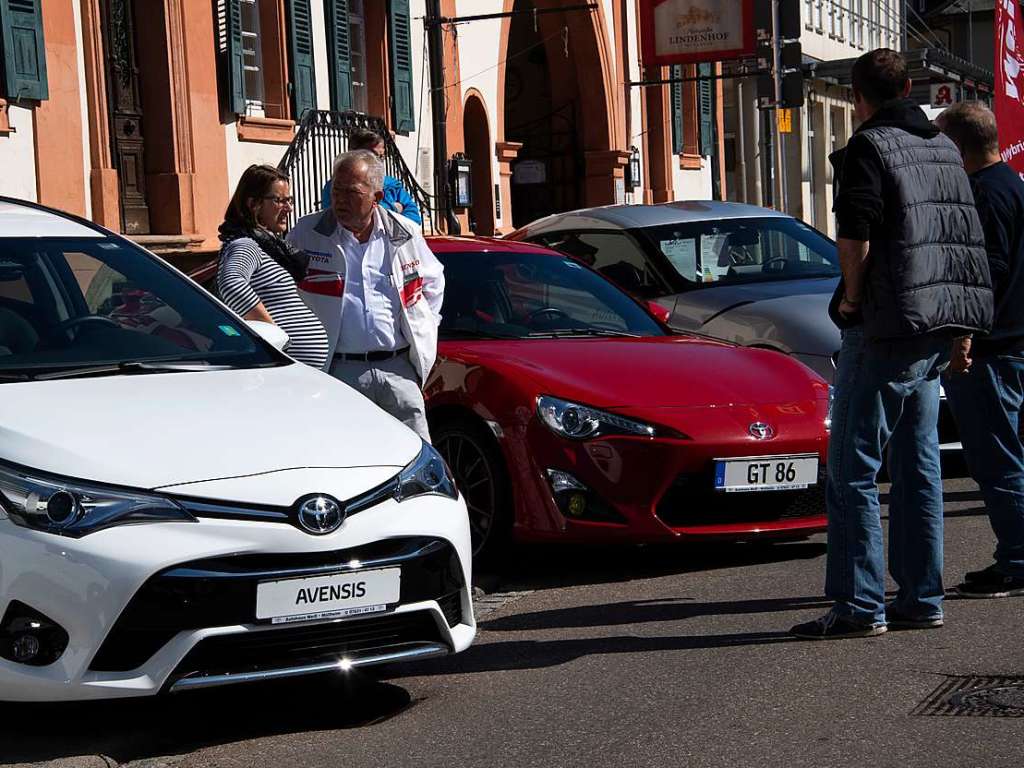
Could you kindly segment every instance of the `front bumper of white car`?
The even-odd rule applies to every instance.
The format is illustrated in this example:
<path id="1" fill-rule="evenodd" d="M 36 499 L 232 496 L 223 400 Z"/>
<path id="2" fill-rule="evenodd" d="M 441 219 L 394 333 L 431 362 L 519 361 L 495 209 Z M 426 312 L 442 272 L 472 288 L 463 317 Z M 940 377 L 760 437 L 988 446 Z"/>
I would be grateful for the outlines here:
<path id="1" fill-rule="evenodd" d="M 471 602 L 471 554 L 465 502 L 426 494 L 400 503 L 390 498 L 353 516 L 336 532 L 316 537 L 289 523 L 200 515 L 194 523 L 177 522 L 122 525 L 75 538 L 24 528 L 0 517 L 0 701 L 59 701 L 128 697 L 254 680 L 272 679 L 459 652 L 470 646 L 476 631 Z M 360 615 L 278 624 L 256 618 L 256 586 L 263 582 L 369 572 L 400 568 L 399 599 Z M 11 639 L 31 626 L 42 623 L 43 642 L 67 643 L 56 659 L 41 666 L 12 660 Z"/>

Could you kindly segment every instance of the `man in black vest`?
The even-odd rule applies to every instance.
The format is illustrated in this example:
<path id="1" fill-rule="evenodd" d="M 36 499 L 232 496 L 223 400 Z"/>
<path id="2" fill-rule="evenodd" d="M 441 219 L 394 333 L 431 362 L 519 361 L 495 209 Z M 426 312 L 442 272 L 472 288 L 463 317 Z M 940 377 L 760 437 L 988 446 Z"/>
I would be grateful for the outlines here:
<path id="1" fill-rule="evenodd" d="M 808 640 L 879 636 L 888 628 L 934 628 L 943 625 L 943 501 L 937 430 L 940 373 L 948 363 L 952 336 L 990 328 L 993 314 L 991 285 L 982 231 L 959 151 L 908 97 L 911 87 L 904 59 L 894 51 L 880 48 L 859 58 L 851 71 L 855 114 L 861 125 L 834 163 L 838 188 L 835 204 L 842 280 L 829 312 L 844 334 L 835 377 L 827 487 L 828 541 L 825 593 L 835 604 L 824 617 L 792 627 L 791 634 Z M 889 510 L 889 570 L 899 589 L 893 602 L 885 604 L 885 556 L 876 479 L 886 451 L 892 483 Z"/>
<path id="2" fill-rule="evenodd" d="M 987 336 L 965 337 L 954 347 L 951 375 L 947 377 L 946 390 L 958 426 L 971 475 L 979 483 L 997 542 L 993 565 L 967 574 L 957 589 L 962 596 L 981 598 L 1024 595 L 1024 448 L 1019 431 L 1024 392 L 1024 182 L 1013 169 L 1001 161 L 995 115 L 982 104 L 964 102 L 949 108 L 935 122 L 958 145 L 971 180 L 984 232 L 997 309 L 993 329 Z"/>

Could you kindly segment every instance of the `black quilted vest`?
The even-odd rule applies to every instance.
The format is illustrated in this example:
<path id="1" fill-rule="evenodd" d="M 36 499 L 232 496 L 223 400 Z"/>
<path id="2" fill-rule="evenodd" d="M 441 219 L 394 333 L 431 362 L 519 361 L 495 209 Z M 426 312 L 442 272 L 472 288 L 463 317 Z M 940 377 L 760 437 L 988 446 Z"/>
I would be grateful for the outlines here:
<path id="1" fill-rule="evenodd" d="M 876 149 L 883 165 L 886 200 L 884 235 L 872 237 L 864 300 L 864 330 L 869 337 L 879 339 L 905 338 L 939 330 L 987 332 L 993 323 L 993 293 L 983 234 L 969 181 L 956 146 L 943 134 L 928 138 L 891 126 L 881 126 L 859 131 Z"/>

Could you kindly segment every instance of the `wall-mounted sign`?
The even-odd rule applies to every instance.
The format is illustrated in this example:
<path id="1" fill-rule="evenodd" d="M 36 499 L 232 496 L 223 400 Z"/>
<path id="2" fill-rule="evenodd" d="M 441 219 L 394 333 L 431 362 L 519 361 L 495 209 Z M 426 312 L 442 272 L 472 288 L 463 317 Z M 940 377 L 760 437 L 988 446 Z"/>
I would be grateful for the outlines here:
<path id="1" fill-rule="evenodd" d="M 643 63 L 650 66 L 734 59 L 753 55 L 756 47 L 754 15 L 754 0 L 640 0 L 640 12 L 641 50 Z"/>
<path id="2" fill-rule="evenodd" d="M 524 160 L 516 163 L 513 167 L 512 183 L 517 184 L 539 184 L 546 182 L 546 166 L 544 162 L 539 160 Z"/>
<path id="3" fill-rule="evenodd" d="M 780 133 L 787 134 L 792 133 L 792 109 L 784 108 L 778 108 L 777 113 L 778 129 Z"/>
<path id="4" fill-rule="evenodd" d="M 952 105 L 956 102 L 957 86 L 953 83 L 933 83 L 931 86 L 931 106 L 937 108 L 944 108 Z"/>

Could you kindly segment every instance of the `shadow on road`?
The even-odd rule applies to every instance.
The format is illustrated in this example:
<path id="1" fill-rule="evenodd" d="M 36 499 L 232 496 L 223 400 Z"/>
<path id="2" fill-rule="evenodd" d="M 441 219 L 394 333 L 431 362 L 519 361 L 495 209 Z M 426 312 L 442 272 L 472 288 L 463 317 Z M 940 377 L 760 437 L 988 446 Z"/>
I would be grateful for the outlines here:
<path id="1" fill-rule="evenodd" d="M 795 597 L 713 602 L 697 602 L 687 598 L 677 599 L 669 598 L 639 602 L 633 601 L 574 607 L 508 615 L 481 623 L 479 627 L 491 631 L 525 631 L 558 628 L 576 628 L 623 625 L 681 620 L 703 616 L 752 614 L 795 610 L 828 609 L 832 603 L 821 597 Z"/>
<path id="2" fill-rule="evenodd" d="M 802 642 L 783 631 L 708 635 L 649 637 L 626 636 L 529 641 L 519 640 L 474 645 L 459 655 L 406 666 L 393 672 L 390 677 L 404 677 L 537 669 L 555 667 L 588 656 L 610 654 L 636 654 L 772 644 L 787 642 Z"/>
<path id="3" fill-rule="evenodd" d="M 701 571 L 812 559 L 825 554 L 824 537 L 809 541 L 781 544 L 759 543 L 726 543 L 676 544 L 641 546 L 579 546 L 559 544 L 525 545 L 514 547 L 502 562 L 478 573 L 473 580 L 486 591 L 537 590 L 579 585 L 612 583 Z"/>
<path id="4" fill-rule="evenodd" d="M 283 734 L 366 727 L 398 715 L 414 703 L 405 688 L 371 679 L 360 673 L 351 673 L 348 677 L 327 676 L 298 679 L 281 683 L 253 685 L 166 696 L 151 699 L 65 704 L 0 704 L 0 764 L 39 762 L 83 755 L 103 755 L 120 763 L 162 756 L 182 754 L 206 747 Z M 330 706 L 319 705 L 330 700 Z"/>

